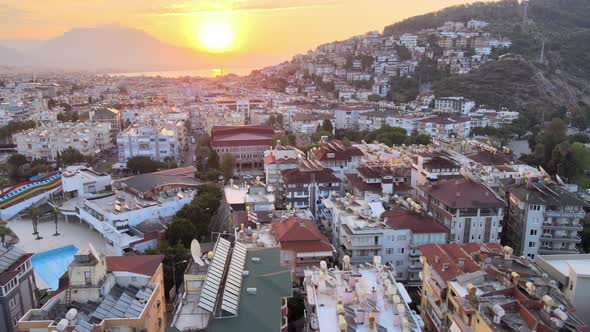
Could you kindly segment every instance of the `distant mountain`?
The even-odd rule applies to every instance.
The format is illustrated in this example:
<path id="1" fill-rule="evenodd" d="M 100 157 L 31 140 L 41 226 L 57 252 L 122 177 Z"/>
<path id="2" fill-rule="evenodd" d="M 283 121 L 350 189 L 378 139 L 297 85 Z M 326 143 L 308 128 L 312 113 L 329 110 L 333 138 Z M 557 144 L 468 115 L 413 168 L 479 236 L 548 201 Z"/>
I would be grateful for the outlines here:
<path id="1" fill-rule="evenodd" d="M 204 65 L 202 56 L 192 49 L 176 47 L 162 42 L 140 30 L 117 27 L 100 27 L 96 28 L 73 29 L 56 38 L 49 40 L 36 50 L 32 51 L 31 55 L 34 59 L 35 64 L 46 66 L 81 69 L 102 69 L 137 70 L 160 70 L 194 68 Z"/>

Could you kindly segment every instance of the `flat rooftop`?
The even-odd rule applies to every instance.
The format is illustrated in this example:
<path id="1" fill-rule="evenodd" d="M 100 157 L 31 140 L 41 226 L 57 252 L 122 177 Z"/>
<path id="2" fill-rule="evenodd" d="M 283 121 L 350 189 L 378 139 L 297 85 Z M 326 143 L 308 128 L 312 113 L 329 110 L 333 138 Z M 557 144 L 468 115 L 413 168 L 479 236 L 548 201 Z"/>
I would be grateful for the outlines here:
<path id="1" fill-rule="evenodd" d="M 407 293 L 401 284 L 396 283 L 389 270 L 372 267 L 362 267 L 357 268 L 353 266 L 350 271 L 328 271 L 327 276 L 322 279 L 319 269 L 305 270 L 306 279 L 305 283 L 308 301 L 310 305 L 315 306 L 320 332 L 339 332 L 337 306 L 339 299 L 343 300 L 344 314 L 348 330 L 354 330 L 360 332 L 370 331 L 368 321 L 368 313 L 373 312 L 375 319 L 375 331 L 394 332 L 402 331 L 402 317 L 407 319 L 409 331 L 421 331 L 405 299 Z M 377 282 L 382 278 L 387 281 Z"/>

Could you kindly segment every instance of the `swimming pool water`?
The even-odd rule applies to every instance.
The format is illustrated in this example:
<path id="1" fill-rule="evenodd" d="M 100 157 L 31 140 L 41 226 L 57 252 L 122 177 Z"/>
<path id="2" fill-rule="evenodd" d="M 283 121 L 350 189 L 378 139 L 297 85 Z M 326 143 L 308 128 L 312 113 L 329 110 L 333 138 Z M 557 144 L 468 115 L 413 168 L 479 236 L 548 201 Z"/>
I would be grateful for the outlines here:
<path id="1" fill-rule="evenodd" d="M 32 265 L 36 273 L 37 277 L 41 278 L 44 283 L 52 290 L 57 290 L 59 283 L 59 278 L 66 272 L 69 265 L 74 260 L 74 254 L 79 250 L 74 244 L 39 253 L 33 255 L 31 259 Z"/>

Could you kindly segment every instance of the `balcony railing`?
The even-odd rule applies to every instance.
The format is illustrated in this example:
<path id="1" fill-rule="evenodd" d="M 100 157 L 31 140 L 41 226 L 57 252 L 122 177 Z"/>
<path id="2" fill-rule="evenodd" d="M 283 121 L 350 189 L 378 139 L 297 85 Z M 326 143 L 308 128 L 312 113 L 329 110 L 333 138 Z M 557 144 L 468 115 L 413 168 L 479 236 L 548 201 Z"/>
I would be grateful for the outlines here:
<path id="1" fill-rule="evenodd" d="M 565 236 L 550 236 L 542 235 L 541 238 L 542 241 L 564 242 L 573 242 L 577 243 L 581 242 L 581 238 L 578 236 L 569 237 Z"/>
<path id="2" fill-rule="evenodd" d="M 584 218 L 586 213 L 583 211 L 545 211 L 544 213 L 545 217 L 556 217 L 575 218 Z"/>
<path id="3" fill-rule="evenodd" d="M 554 223 L 548 222 L 550 223 L 543 223 L 543 228 L 553 230 L 572 230 L 581 231 L 583 230 L 583 226 L 581 224 L 577 223 L 563 223 L 565 224 Z"/>

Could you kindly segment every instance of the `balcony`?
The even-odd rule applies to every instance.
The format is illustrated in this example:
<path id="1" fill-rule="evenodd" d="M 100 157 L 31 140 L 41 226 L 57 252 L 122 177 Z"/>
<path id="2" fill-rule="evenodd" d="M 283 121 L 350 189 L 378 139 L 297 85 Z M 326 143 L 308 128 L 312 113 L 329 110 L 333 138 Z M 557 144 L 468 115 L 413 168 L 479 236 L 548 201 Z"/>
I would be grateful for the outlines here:
<path id="1" fill-rule="evenodd" d="M 578 236 L 569 237 L 565 236 L 553 236 L 541 235 L 541 240 L 543 241 L 562 242 L 569 242 L 580 243 L 582 239 Z"/>
<path id="2" fill-rule="evenodd" d="M 541 246 L 539 249 L 539 254 L 543 255 L 544 254 L 578 254 L 579 250 L 576 248 L 571 249 L 569 248 L 564 248 L 562 247 L 556 248 L 545 246 Z"/>
<path id="3" fill-rule="evenodd" d="M 585 216 L 585 212 L 583 211 L 545 211 L 544 214 L 545 217 L 554 217 L 573 218 L 584 218 Z"/>
<path id="4" fill-rule="evenodd" d="M 408 267 L 408 272 L 412 273 L 413 272 L 418 272 L 422 271 L 423 268 L 421 264 L 413 264 Z"/>
<path id="5" fill-rule="evenodd" d="M 581 224 L 577 223 L 562 223 L 564 224 L 554 223 L 549 222 L 547 223 L 543 223 L 543 227 L 544 229 L 555 230 L 564 230 L 581 231 L 583 230 L 583 226 Z"/>

